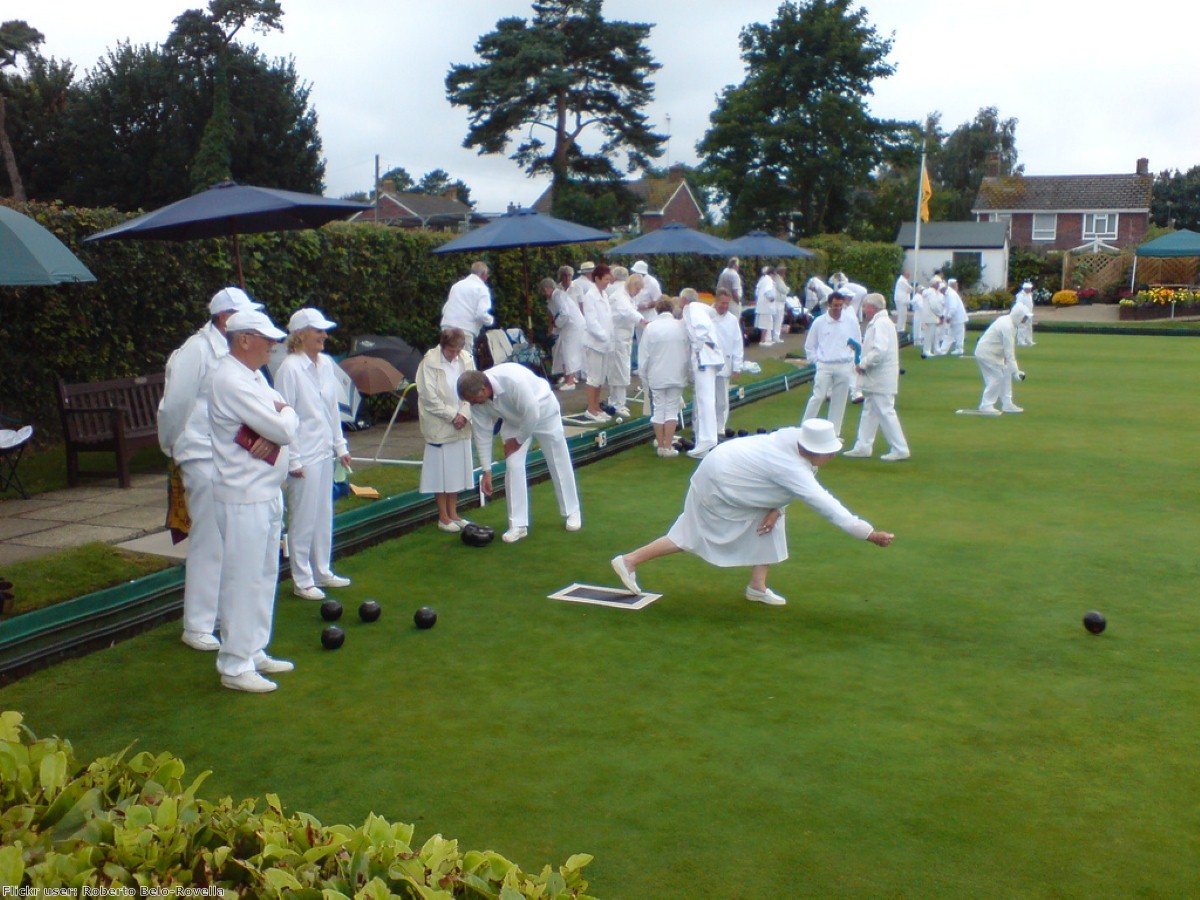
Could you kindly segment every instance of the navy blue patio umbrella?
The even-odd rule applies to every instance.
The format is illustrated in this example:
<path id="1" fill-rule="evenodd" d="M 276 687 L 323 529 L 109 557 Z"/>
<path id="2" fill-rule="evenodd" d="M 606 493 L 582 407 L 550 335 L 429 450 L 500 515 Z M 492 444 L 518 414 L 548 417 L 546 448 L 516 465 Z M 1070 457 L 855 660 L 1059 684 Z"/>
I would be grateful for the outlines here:
<path id="1" fill-rule="evenodd" d="M 344 200 L 336 200 L 317 195 L 227 182 L 223 182 L 201 192 L 87 237 L 85 241 L 136 239 L 182 241 L 215 237 L 232 237 L 239 282 L 244 287 L 239 236 L 247 234 L 315 228 L 353 213 L 372 208 L 369 204 Z"/>
<path id="2" fill-rule="evenodd" d="M 715 236 L 691 229 L 679 223 L 672 222 L 606 252 L 606 255 L 649 256 L 661 255 L 676 256 L 690 255 L 713 256 L 733 255 L 729 242 Z M 674 266 L 672 266 L 672 281 L 675 275 Z"/>
<path id="3" fill-rule="evenodd" d="M 730 242 L 733 255 L 761 258 L 811 258 L 815 256 L 814 252 L 794 245 L 788 242 L 772 236 L 761 230 L 754 230 Z"/>
<path id="4" fill-rule="evenodd" d="M 444 254 L 458 252 L 483 252 L 491 250 L 522 249 L 527 326 L 532 328 L 532 306 L 527 248 L 549 246 L 607 240 L 614 236 L 610 233 L 540 213 L 534 209 L 520 208 L 506 213 L 486 225 L 460 236 L 433 250 L 432 254 Z"/>
<path id="5" fill-rule="evenodd" d="M 93 282 L 97 279 L 72 252 L 51 232 L 35 220 L 6 206 L 0 206 L 0 285 L 13 286 L 41 286 L 75 282 Z"/>

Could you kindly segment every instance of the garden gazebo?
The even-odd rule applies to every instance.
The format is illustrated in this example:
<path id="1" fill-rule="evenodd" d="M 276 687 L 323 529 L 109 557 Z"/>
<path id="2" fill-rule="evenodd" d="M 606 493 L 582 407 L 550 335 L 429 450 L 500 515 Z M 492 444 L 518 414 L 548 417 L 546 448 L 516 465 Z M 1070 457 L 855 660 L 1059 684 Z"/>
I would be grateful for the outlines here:
<path id="1" fill-rule="evenodd" d="M 1155 239 L 1137 248 L 1132 271 L 1130 289 L 1136 289 L 1139 261 L 1153 262 L 1154 281 L 1182 285 L 1195 283 L 1200 262 L 1200 233 L 1183 229 Z M 1143 266 L 1143 275 L 1150 266 Z M 1166 261 L 1178 261 L 1173 265 Z M 1163 277 L 1164 272 L 1170 277 Z"/>

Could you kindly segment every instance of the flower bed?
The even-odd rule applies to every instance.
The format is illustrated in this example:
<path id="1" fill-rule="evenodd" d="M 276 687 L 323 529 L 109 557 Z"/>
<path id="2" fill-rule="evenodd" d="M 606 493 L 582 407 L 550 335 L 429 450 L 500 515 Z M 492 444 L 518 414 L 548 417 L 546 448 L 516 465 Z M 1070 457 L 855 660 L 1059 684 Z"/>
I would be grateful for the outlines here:
<path id="1" fill-rule="evenodd" d="M 1145 320 L 1200 315 L 1200 290 L 1191 288 L 1172 288 L 1158 286 L 1139 291 L 1136 295 L 1122 299 L 1119 304 L 1119 320 Z"/>

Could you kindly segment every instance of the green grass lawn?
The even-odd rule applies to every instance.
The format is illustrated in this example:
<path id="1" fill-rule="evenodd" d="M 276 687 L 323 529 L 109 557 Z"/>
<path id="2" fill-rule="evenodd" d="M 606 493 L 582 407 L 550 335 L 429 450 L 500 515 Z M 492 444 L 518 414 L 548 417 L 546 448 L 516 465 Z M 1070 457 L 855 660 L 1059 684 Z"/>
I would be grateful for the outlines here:
<path id="1" fill-rule="evenodd" d="M 69 736 L 83 759 L 127 745 L 180 754 L 193 774 L 212 768 L 207 795 L 260 796 L 269 791 L 326 822 L 359 821 L 370 811 L 500 852 L 531 870 L 581 851 L 596 854 L 588 875 L 596 896 L 628 898 L 899 897 L 1180 897 L 1195 894 L 1200 816 L 1196 586 L 1195 448 L 1200 412 L 1187 377 L 1200 363 L 1200 343 L 1189 339 L 1042 334 L 1020 359 L 1030 378 L 1015 393 L 1027 414 L 989 419 L 952 414 L 979 401 L 980 381 L 973 360 L 922 360 L 906 349 L 899 407 L 915 458 L 901 465 L 839 458 L 821 478 L 851 509 L 898 538 L 887 551 L 850 539 L 798 505 L 789 512 L 790 559 L 772 572 L 771 584 L 790 604 L 773 610 L 740 599 L 747 575 L 679 555 L 644 566 L 638 580 L 664 597 L 640 613 L 550 602 L 545 595 L 573 581 L 615 584 L 607 559 L 664 532 L 679 511 L 692 462 L 660 460 L 645 446 L 579 471 L 585 528 L 579 535 L 563 532 L 548 483 L 534 489 L 532 534 L 523 543 L 472 549 L 430 527 L 346 559 L 347 646 L 333 654 L 320 649 L 317 605 L 280 594 L 272 652 L 298 662 L 275 694 L 253 697 L 219 689 L 211 658 L 183 648 L 176 623 L 0 689 L 0 708 L 21 710 L 36 733 Z M 734 412 L 734 428 L 793 424 L 810 390 L 804 387 Z M 352 609 L 365 596 L 380 599 L 385 615 L 374 625 L 359 624 Z M 411 612 L 427 603 L 441 614 L 432 631 L 414 630 Z M 1105 612 L 1110 628 L 1096 638 L 1080 622 L 1089 608 Z M 502 527 L 502 502 L 475 517 Z"/>

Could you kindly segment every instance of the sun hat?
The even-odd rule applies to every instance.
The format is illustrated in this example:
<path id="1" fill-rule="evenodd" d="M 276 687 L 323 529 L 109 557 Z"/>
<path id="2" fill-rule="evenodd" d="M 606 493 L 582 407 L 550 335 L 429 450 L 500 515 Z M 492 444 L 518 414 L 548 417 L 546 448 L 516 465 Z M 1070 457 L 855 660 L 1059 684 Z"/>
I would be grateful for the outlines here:
<path id="1" fill-rule="evenodd" d="M 252 300 L 243 289 L 235 287 L 226 287 L 217 292 L 210 301 L 209 306 L 210 316 L 215 316 L 225 312 L 235 312 L 255 310 L 262 310 L 265 306 Z"/>
<path id="2" fill-rule="evenodd" d="M 1033 290 L 1033 283 L 1027 281 L 1022 284 L 1022 290 Z"/>
<path id="3" fill-rule="evenodd" d="M 226 323 L 226 331 L 228 335 L 239 332 L 255 332 L 273 341 L 281 341 L 286 337 L 286 333 L 277 328 L 266 314 L 257 310 L 247 310 L 234 313 Z"/>
<path id="4" fill-rule="evenodd" d="M 303 308 L 292 314 L 287 327 L 290 333 L 295 333 L 306 328 L 311 328 L 323 330 L 329 330 L 336 327 L 336 323 L 326 319 L 320 311 L 314 308 Z"/>
<path id="5" fill-rule="evenodd" d="M 648 274 L 648 264 L 643 260 L 637 260 L 631 268 L 632 272 L 643 276 Z"/>
<path id="6" fill-rule="evenodd" d="M 835 427 L 831 421 L 823 419 L 813 418 L 803 422 L 800 428 L 799 443 L 805 449 L 814 454 L 828 454 L 840 452 L 844 443 L 837 437 Z"/>
<path id="7" fill-rule="evenodd" d="M 580 274 L 584 274 L 592 271 L 595 267 L 595 263 L 591 261 L 585 261 L 580 265 L 579 270 Z"/>

